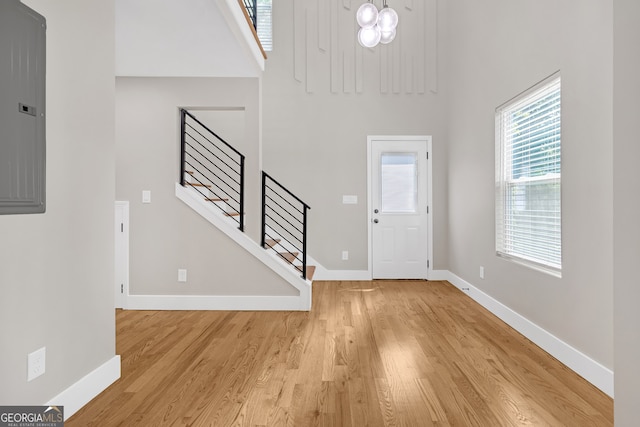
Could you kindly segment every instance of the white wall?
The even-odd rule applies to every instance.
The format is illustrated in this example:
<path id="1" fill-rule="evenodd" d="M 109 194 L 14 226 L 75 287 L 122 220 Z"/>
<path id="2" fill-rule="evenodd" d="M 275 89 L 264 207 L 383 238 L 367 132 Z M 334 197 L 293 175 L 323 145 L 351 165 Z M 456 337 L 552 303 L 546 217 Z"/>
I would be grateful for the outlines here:
<path id="1" fill-rule="evenodd" d="M 608 2 L 588 0 L 582 2 L 547 0 L 532 2 L 459 0 L 448 4 L 447 69 L 449 96 L 448 123 L 449 163 L 449 269 L 484 292 L 609 369 L 613 369 L 613 289 L 612 130 L 612 5 Z M 494 195 L 494 111 L 496 107 L 557 70 L 562 73 L 562 170 L 563 260 L 562 279 L 558 279 L 499 258 L 495 255 Z M 479 278 L 479 266 L 485 266 L 485 280 Z"/>
<path id="2" fill-rule="evenodd" d="M 637 43 L 640 38 L 640 30 L 637 19 L 640 14 L 640 3 L 635 0 L 614 0 L 614 144 L 613 148 L 614 166 L 614 268 L 615 368 L 615 416 L 616 426 L 629 427 L 637 425 L 638 407 L 640 400 L 640 334 L 638 326 L 640 322 L 638 274 L 638 260 L 640 256 L 640 226 L 638 220 L 638 212 L 640 208 L 640 195 L 638 188 L 640 177 L 637 161 L 640 156 L 640 147 L 637 136 L 640 131 L 638 100 L 640 93 L 640 84 L 638 80 L 640 73 L 640 56 Z"/>
<path id="3" fill-rule="evenodd" d="M 2 291 L 0 308 L 0 404 L 42 405 L 115 356 L 115 335 L 113 279 L 114 242 L 113 229 L 115 190 L 114 161 L 114 1 L 61 0 L 53 2 L 44 0 L 25 0 L 26 4 L 47 18 L 47 88 L 46 99 L 47 177 L 47 211 L 41 215 L 0 216 L 0 287 Z M 27 383 L 27 354 L 46 345 L 46 374 Z"/>
<path id="4" fill-rule="evenodd" d="M 264 68 L 264 61 L 237 0 L 192 0 L 170 1 L 144 0 L 116 0 L 116 75 L 125 76 L 257 77 Z"/>
<path id="5" fill-rule="evenodd" d="M 255 242 L 260 242 L 260 199 L 261 189 L 259 156 L 259 80 L 255 78 L 150 78 L 118 77 L 116 81 L 116 153 L 117 199 L 130 201 L 130 293 L 137 295 L 297 295 L 298 291 L 175 197 L 175 184 L 179 178 L 179 107 L 185 107 L 209 123 L 217 123 L 222 126 L 212 129 L 246 156 L 246 232 Z M 186 284 L 177 282 L 177 269 L 188 269 L 188 280 Z M 151 190 L 151 204 L 141 204 L 142 190 Z M 225 113 L 197 112 L 207 108 L 229 110 Z M 220 123 L 226 117 L 228 122 Z"/>
<path id="6" fill-rule="evenodd" d="M 446 144 L 444 130 L 444 98 L 440 91 L 439 77 L 442 73 L 438 40 L 440 34 L 435 0 L 414 2 L 411 10 L 401 4 L 397 8 L 400 18 L 397 38 L 392 44 L 371 49 L 360 48 L 356 40 L 355 12 L 362 2 L 353 1 L 327 2 L 320 0 L 278 0 L 273 7 L 274 45 L 267 61 L 263 82 L 263 142 L 264 168 L 312 207 L 309 213 L 309 253 L 329 270 L 366 270 L 368 266 L 367 205 L 367 135 L 433 135 L 434 247 L 433 261 L 435 268 L 447 268 Z M 342 205 L 342 195 L 358 195 L 358 205 Z M 341 261 L 342 250 L 349 250 L 350 260 Z"/>

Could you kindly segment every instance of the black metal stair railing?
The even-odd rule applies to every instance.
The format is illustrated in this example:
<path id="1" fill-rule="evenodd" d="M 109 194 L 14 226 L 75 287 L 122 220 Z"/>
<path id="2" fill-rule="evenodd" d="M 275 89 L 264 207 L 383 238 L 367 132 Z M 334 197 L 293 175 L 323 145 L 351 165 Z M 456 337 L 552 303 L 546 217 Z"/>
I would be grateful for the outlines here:
<path id="1" fill-rule="evenodd" d="M 247 11 L 254 28 L 257 29 L 257 0 L 242 0 L 243 4 Z"/>
<path id="2" fill-rule="evenodd" d="M 301 273 L 303 279 L 307 279 L 307 219 L 309 206 L 265 172 L 262 172 L 262 230 L 261 245 L 266 249 L 272 249 L 282 258 L 296 267 Z M 298 261 L 302 265 L 295 265 Z"/>
<path id="3" fill-rule="evenodd" d="M 181 109 L 181 150 L 180 185 L 185 186 L 190 186 L 199 192 L 207 200 L 237 222 L 239 230 L 244 231 L 244 186 L 245 176 L 244 172 L 245 156 L 239 152 L 210 129 L 185 109 Z M 185 179 L 188 174 L 190 179 Z"/>

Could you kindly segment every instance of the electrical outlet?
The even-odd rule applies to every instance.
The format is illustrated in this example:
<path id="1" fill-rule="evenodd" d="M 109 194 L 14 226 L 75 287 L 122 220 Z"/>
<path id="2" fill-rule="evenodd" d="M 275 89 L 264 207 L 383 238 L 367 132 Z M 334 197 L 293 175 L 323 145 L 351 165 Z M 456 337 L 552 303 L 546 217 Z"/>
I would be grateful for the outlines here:
<path id="1" fill-rule="evenodd" d="M 178 282 L 187 282 L 187 270 L 185 269 L 178 269 Z"/>
<path id="2" fill-rule="evenodd" d="M 479 277 L 482 279 L 484 279 L 484 267 L 482 266 L 480 266 L 479 271 Z"/>
<path id="3" fill-rule="evenodd" d="M 342 251 L 342 260 L 348 260 L 349 258 L 349 252 L 345 250 L 346 251 Z"/>
<path id="4" fill-rule="evenodd" d="M 45 373 L 46 359 L 46 346 L 39 349 L 27 355 L 27 366 L 28 370 L 27 375 L 27 381 L 31 381 Z"/>

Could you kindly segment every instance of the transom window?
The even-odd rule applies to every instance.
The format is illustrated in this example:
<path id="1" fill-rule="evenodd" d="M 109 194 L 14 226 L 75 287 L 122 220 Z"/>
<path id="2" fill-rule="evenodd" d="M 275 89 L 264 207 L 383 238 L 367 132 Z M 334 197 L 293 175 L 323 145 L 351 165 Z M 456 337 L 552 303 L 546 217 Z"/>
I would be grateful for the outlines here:
<path id="1" fill-rule="evenodd" d="M 499 255 L 551 273 L 561 277 L 562 261 L 561 209 L 561 78 L 556 74 L 514 98 L 496 109 L 496 250 Z"/>

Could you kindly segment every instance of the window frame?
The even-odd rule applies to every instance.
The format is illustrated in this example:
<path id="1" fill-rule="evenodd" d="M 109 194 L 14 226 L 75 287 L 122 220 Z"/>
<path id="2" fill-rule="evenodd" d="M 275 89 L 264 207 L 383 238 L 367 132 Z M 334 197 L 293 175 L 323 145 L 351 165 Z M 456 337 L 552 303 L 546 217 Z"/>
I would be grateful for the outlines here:
<path id="1" fill-rule="evenodd" d="M 558 277 L 562 277 L 562 200 L 561 169 L 562 101 L 561 77 L 558 71 L 496 108 L 495 113 L 496 175 L 495 224 L 496 254 L 500 257 Z M 525 137 L 513 129 L 524 122 L 533 128 L 539 119 L 546 134 L 548 128 L 550 135 L 541 138 L 532 131 Z M 542 144 L 550 144 L 552 154 L 546 154 L 542 161 L 530 153 Z M 536 106 L 545 106 L 544 110 L 527 116 Z M 525 146 L 529 155 L 515 154 Z M 553 197 L 539 197 L 545 192 Z M 543 213 L 550 216 L 540 221 Z M 519 115 L 527 119 L 513 120 Z M 540 209 L 543 204 L 548 211 Z M 523 233 L 520 229 L 528 227 Z M 536 172 L 530 173 L 535 166 Z"/>

